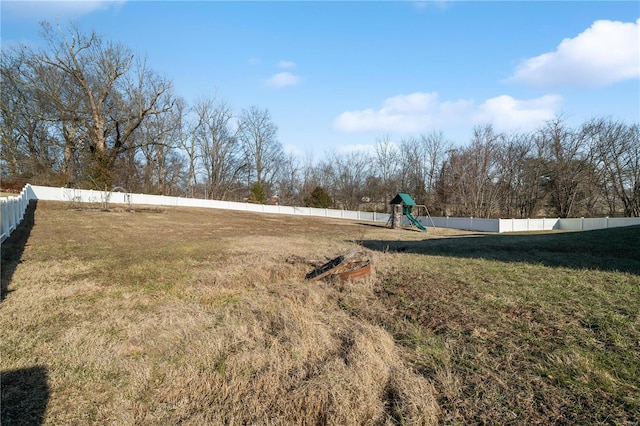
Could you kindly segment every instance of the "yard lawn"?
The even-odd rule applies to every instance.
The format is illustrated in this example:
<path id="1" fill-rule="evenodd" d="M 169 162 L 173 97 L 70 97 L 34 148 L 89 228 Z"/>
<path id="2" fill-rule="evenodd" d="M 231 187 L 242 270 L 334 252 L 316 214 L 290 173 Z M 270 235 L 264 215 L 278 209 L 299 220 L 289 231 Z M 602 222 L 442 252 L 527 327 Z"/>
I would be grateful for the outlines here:
<path id="1" fill-rule="evenodd" d="M 2 379 L 2 424 L 351 424 L 467 424 L 471 423 L 556 424 L 635 424 L 640 413 L 640 227 L 576 233 L 497 235 L 430 228 L 427 234 L 409 230 L 391 230 L 373 223 L 204 209 L 140 208 L 135 212 L 70 209 L 66 203 L 40 202 L 28 212 L 25 222 L 2 246 L 2 301 L 0 305 L 0 344 Z M 306 282 L 310 266 L 285 262 L 290 255 L 314 258 L 333 257 L 357 248 L 365 251 L 372 260 L 374 274 L 363 282 Z"/>

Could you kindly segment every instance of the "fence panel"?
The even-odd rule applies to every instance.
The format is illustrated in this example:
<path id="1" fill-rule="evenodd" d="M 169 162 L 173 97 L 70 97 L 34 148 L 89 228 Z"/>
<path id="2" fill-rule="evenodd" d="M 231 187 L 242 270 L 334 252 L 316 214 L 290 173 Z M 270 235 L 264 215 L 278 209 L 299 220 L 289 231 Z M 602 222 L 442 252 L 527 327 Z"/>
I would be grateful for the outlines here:
<path id="1" fill-rule="evenodd" d="M 377 213 L 373 212 L 360 212 L 359 220 L 372 221 L 370 222 L 376 221 L 376 217 Z"/>
<path id="2" fill-rule="evenodd" d="M 391 217 L 391 214 L 381 213 L 376 213 L 375 216 L 375 221 L 381 223 L 388 223 Z"/>
<path id="3" fill-rule="evenodd" d="M 342 218 L 342 210 L 331 209 L 327 209 L 311 208 L 310 211 L 310 215 L 315 216 L 322 216 L 330 218 Z"/>
<path id="4" fill-rule="evenodd" d="M 583 219 L 579 218 L 561 218 L 558 222 L 556 229 L 563 230 L 579 231 L 583 229 Z"/>
<path id="5" fill-rule="evenodd" d="M 542 218 L 544 219 L 526 219 L 527 223 L 527 231 L 540 231 L 549 230 L 552 228 L 547 228 L 547 219 Z"/>
<path id="6" fill-rule="evenodd" d="M 433 225 L 432 226 L 443 228 L 448 228 L 448 217 L 432 217 L 430 222 L 429 220 L 429 225 L 431 225 L 431 222 L 432 220 L 433 221 Z"/>
<path id="7" fill-rule="evenodd" d="M 607 227 L 607 222 L 606 218 L 589 218 L 587 219 L 582 219 L 582 230 L 586 231 L 589 230 L 606 229 Z"/>
<path id="8" fill-rule="evenodd" d="M 470 218 L 471 220 L 469 231 L 470 230 L 486 232 L 499 232 L 499 221 L 496 219 L 484 219 Z"/>
<path id="9" fill-rule="evenodd" d="M 630 218 L 608 218 L 608 224 L 607 224 L 609 228 L 618 227 L 632 226 L 636 225 L 640 225 L 640 217 L 636 217 L 632 218 L 628 217 Z"/>
<path id="10" fill-rule="evenodd" d="M 356 211 L 342 210 L 342 218 L 347 219 L 356 220 L 360 220 L 360 212 L 358 211 Z"/>
<path id="11" fill-rule="evenodd" d="M 265 213 L 280 214 L 281 214 L 280 207 L 281 206 L 271 205 L 262 205 L 264 214 Z"/>
<path id="12" fill-rule="evenodd" d="M 516 232 L 539 231 L 552 230 L 558 223 L 558 218 L 540 218 L 536 219 L 499 219 L 499 232 Z"/>
<path id="13" fill-rule="evenodd" d="M 311 215 L 311 211 L 312 209 L 308 207 L 293 207 L 294 213 L 294 214 L 301 215 Z"/>
<path id="14" fill-rule="evenodd" d="M 481 219 L 470 217 L 466 218 L 448 217 L 432 217 L 430 221 L 428 218 L 424 218 L 420 221 L 426 226 L 432 226 L 431 221 L 436 227 L 460 229 L 464 230 L 488 232 L 499 232 L 500 228 L 500 224 L 498 219 Z"/>

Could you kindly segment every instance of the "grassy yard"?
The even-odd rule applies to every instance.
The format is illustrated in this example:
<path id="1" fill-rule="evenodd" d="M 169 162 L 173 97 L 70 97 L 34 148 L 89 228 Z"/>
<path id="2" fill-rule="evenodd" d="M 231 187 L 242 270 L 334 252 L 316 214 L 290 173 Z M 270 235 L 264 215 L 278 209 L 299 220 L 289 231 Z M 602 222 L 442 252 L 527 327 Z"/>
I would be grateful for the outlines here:
<path id="1" fill-rule="evenodd" d="M 333 425 L 378 424 L 638 424 L 640 412 L 640 227 L 573 233 L 495 235 L 429 228 L 429 234 L 346 221 L 199 209 L 140 209 L 135 212 L 68 209 L 65 203 L 41 202 L 27 214 L 25 223 L 2 246 L 2 301 L 0 305 L 0 346 L 2 378 L 1 424 L 188 424 L 329 424 Z M 316 258 L 333 257 L 356 248 L 368 251 L 375 273 L 363 283 L 305 282 L 310 266 L 286 263 L 288 255 Z"/>

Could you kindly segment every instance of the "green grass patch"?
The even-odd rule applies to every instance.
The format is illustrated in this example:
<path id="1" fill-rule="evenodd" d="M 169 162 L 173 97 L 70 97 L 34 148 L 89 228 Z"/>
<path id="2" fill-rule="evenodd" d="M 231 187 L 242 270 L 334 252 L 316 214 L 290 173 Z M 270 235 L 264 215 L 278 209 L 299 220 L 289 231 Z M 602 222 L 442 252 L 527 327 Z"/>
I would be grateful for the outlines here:
<path id="1" fill-rule="evenodd" d="M 377 290 L 386 305 L 379 319 L 394 336 L 397 342 L 407 348 L 418 369 L 440 386 L 441 406 L 450 407 L 448 421 L 497 422 L 508 419 L 524 424 L 535 422 L 584 424 L 605 423 L 624 424 L 636 421 L 640 412 L 640 283 L 639 226 L 625 229 L 561 234 L 508 236 L 496 235 L 417 241 L 371 241 L 364 244 L 370 248 L 401 249 L 395 266 L 383 277 Z M 462 389 L 453 396 L 447 390 L 452 374 Z M 360 306 L 361 312 L 369 311 L 368 307 Z M 446 353 L 432 348 L 447 348 Z"/>

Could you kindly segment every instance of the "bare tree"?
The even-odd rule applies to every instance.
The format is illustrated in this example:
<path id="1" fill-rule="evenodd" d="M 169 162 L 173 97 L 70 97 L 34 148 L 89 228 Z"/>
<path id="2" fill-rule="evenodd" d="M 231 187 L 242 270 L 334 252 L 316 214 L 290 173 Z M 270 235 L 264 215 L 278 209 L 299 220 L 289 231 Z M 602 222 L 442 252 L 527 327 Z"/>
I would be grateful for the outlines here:
<path id="1" fill-rule="evenodd" d="M 169 111 L 172 103 L 171 86 L 169 82 L 157 76 L 148 69 L 144 61 L 136 59 L 129 49 L 121 45 L 104 41 L 96 33 L 84 34 L 74 24 L 65 32 L 44 22 L 41 30 L 48 47 L 37 52 L 24 45 L 7 54 L 3 51 L 3 91 L 10 87 L 9 96 L 3 97 L 3 121 L 10 126 L 12 136 L 2 137 L 8 144 L 4 152 L 7 164 L 15 171 L 15 156 L 21 151 L 27 155 L 30 173 L 37 174 L 63 175 L 66 185 L 74 185 L 84 177 L 101 189 L 110 187 L 114 180 L 117 164 L 135 165 L 135 154 L 130 153 L 125 161 L 117 161 L 126 151 L 135 151 L 148 142 L 148 138 L 136 137 L 140 127 L 148 117 Z"/>
<path id="2" fill-rule="evenodd" d="M 330 157 L 327 164 L 323 166 L 330 178 L 330 185 L 326 185 L 332 189 L 333 197 L 337 205 L 345 209 L 357 210 L 364 196 L 366 198 L 365 190 L 367 178 L 371 176 L 371 158 L 367 153 L 360 151 L 356 151 L 344 154 L 333 153 Z"/>
<path id="3" fill-rule="evenodd" d="M 204 98 L 197 101 L 194 107 L 197 120 L 194 130 L 194 134 L 200 158 L 202 162 L 206 178 L 207 198 L 225 199 L 245 166 L 242 156 L 241 146 L 239 142 L 235 131 L 232 127 L 233 112 L 229 105 L 224 101 L 213 98 Z"/>
<path id="4" fill-rule="evenodd" d="M 277 127 L 273 122 L 268 110 L 253 106 L 242 111 L 238 126 L 238 137 L 243 148 L 245 163 L 249 166 L 246 170 L 248 183 L 254 182 L 264 187 L 270 187 L 274 182 L 280 170 L 284 155 L 283 148 L 277 137 Z"/>
<path id="5" fill-rule="evenodd" d="M 374 147 L 374 153 L 373 158 L 375 166 L 374 175 L 381 181 L 379 199 L 375 200 L 384 203 L 385 207 L 388 207 L 388 203 L 397 191 L 400 185 L 399 181 L 400 175 L 400 153 L 398 147 L 391 139 L 389 135 L 384 135 L 375 142 Z"/>
<path id="6" fill-rule="evenodd" d="M 538 202 L 542 197 L 538 180 L 540 172 L 535 170 L 536 161 L 532 157 L 533 141 L 529 134 L 506 134 L 502 146 L 497 149 L 497 158 L 499 174 L 499 200 L 500 206 L 499 213 L 501 217 L 532 217 Z"/>
<path id="7" fill-rule="evenodd" d="M 319 182 L 316 173 L 316 169 L 314 163 L 313 155 L 311 152 L 307 152 L 302 162 L 301 167 L 301 195 L 302 199 L 310 195 L 313 190 L 319 186 Z"/>
<path id="8" fill-rule="evenodd" d="M 540 156 L 544 159 L 546 167 L 545 173 L 547 191 L 555 208 L 555 213 L 560 217 L 570 217 L 576 206 L 582 199 L 581 186 L 586 177 L 588 167 L 585 150 L 585 138 L 583 134 L 572 129 L 567 126 L 563 117 L 556 117 L 545 124 L 536 135 L 536 143 L 540 152 Z"/>
<path id="9" fill-rule="evenodd" d="M 482 217 L 490 217 L 497 213 L 499 185 L 499 172 L 497 160 L 497 154 L 503 135 L 496 134 L 491 126 L 487 125 L 483 127 L 475 127 L 470 147 L 448 150 L 449 156 L 442 168 L 437 186 L 442 204 L 455 215 Z"/>
<path id="10" fill-rule="evenodd" d="M 318 162 L 318 163 L 311 167 L 309 163 L 307 163 L 306 170 L 311 170 L 305 174 L 305 188 L 307 188 L 305 193 L 308 197 L 315 188 L 320 187 L 328 193 L 333 200 L 337 199 L 338 188 L 336 184 L 336 180 L 337 170 L 332 158 L 338 155 L 334 152 L 327 155 L 327 158 Z"/>
<path id="11" fill-rule="evenodd" d="M 602 191 L 608 202 L 610 215 L 614 215 L 618 212 L 617 204 L 622 203 L 622 215 L 627 216 L 640 216 L 640 127 L 637 123 L 630 125 L 610 119 L 597 118 L 583 124 L 583 130 L 591 142 L 595 153 L 595 161 L 603 176 Z"/>
<path id="12" fill-rule="evenodd" d="M 401 140 L 399 157 L 400 161 L 400 186 L 403 191 L 408 192 L 420 203 L 429 205 L 432 209 L 436 202 L 436 184 L 448 151 L 450 150 L 450 144 L 445 138 L 443 132 L 433 131 L 428 133 L 419 135 L 419 137 L 411 137 Z"/>
<path id="13" fill-rule="evenodd" d="M 84 139 L 76 142 L 75 148 L 82 147 L 90 163 L 88 176 L 98 188 L 109 187 L 113 181 L 113 169 L 119 156 L 124 152 L 139 147 L 134 142 L 133 134 L 148 117 L 168 111 L 171 107 L 172 101 L 170 82 L 156 75 L 148 69 L 144 60 L 137 60 L 129 49 L 122 45 L 104 41 L 97 33 L 84 34 L 75 26 L 71 26 L 67 34 L 43 22 L 43 35 L 48 44 L 48 50 L 34 53 L 32 57 L 34 69 L 43 71 L 43 81 L 61 81 L 65 84 L 54 91 L 53 84 L 41 85 L 40 95 L 58 108 L 59 119 L 65 123 L 72 122 L 80 128 Z"/>
<path id="14" fill-rule="evenodd" d="M 426 184 L 427 178 L 427 171 L 425 163 L 426 154 L 425 147 L 418 138 L 414 137 L 405 138 L 400 141 L 400 161 L 401 165 L 400 172 L 400 190 L 411 194 L 414 199 L 420 203 L 425 201 L 427 194 Z"/>
<path id="15" fill-rule="evenodd" d="M 303 167 L 299 158 L 294 153 L 289 153 L 285 155 L 283 163 L 282 163 L 278 188 L 278 194 L 280 198 L 280 202 L 284 204 L 295 205 L 300 205 L 304 203 L 303 184 L 301 176 L 303 172 Z"/>
<path id="16" fill-rule="evenodd" d="M 183 162 L 178 152 L 182 135 L 183 116 L 183 101 L 179 98 L 169 111 L 151 116 L 141 124 L 137 137 L 144 139 L 140 146 L 140 151 L 144 157 L 143 174 L 145 192 L 165 194 L 177 193 L 180 176 L 182 172 Z"/>
<path id="17" fill-rule="evenodd" d="M 182 99 L 178 99 L 174 107 L 180 120 L 180 124 L 175 136 L 179 154 L 183 157 L 184 169 L 181 175 L 182 186 L 185 194 L 190 197 L 194 197 L 197 184 L 197 163 L 199 159 L 199 155 L 196 135 L 197 123 L 190 119 L 190 110 Z"/>
<path id="18" fill-rule="evenodd" d="M 53 113 L 51 104 L 46 102 L 40 95 L 41 88 L 46 82 L 40 81 L 39 73 L 28 49 L 24 46 L 2 51 L 1 73 L 2 79 L 2 89 L 0 93 L 0 134 L 2 138 L 1 158 L 5 175 L 15 177 L 27 177 L 33 182 L 38 182 L 42 179 L 48 180 L 59 171 L 62 166 L 59 160 L 60 145 L 55 137 L 61 130 Z"/>
<path id="19" fill-rule="evenodd" d="M 433 194 L 435 190 L 435 182 L 438 174 L 447 152 L 451 149 L 451 143 L 445 139 L 444 132 L 438 131 L 433 131 L 427 134 L 421 134 L 420 139 L 425 156 L 424 160 L 426 175 L 426 181 L 425 183 L 428 194 Z"/>
<path id="20" fill-rule="evenodd" d="M 469 152 L 472 160 L 471 163 L 475 178 L 471 182 L 473 215 L 484 217 L 489 217 L 496 212 L 499 186 L 497 185 L 499 173 L 497 161 L 497 156 L 501 140 L 503 136 L 494 132 L 492 126 L 488 125 L 481 128 L 474 129 L 474 134 Z"/>

